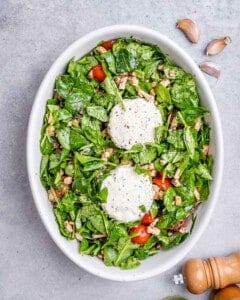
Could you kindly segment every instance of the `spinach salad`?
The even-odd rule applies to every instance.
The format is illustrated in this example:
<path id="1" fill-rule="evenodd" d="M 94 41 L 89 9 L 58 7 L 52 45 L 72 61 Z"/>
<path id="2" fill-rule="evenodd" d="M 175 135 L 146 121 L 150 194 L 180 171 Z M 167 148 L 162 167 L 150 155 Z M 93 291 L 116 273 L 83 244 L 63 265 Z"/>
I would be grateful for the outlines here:
<path id="1" fill-rule="evenodd" d="M 106 265 L 129 269 L 138 266 L 142 260 L 160 251 L 169 249 L 183 242 L 190 233 L 195 219 L 194 213 L 197 206 L 208 199 L 213 160 L 209 152 L 210 129 L 204 118 L 208 111 L 200 105 L 196 84 L 193 76 L 171 62 L 167 56 L 162 53 L 159 47 L 130 38 L 121 38 L 114 40 L 102 42 L 89 53 L 79 59 L 71 59 L 64 74 L 57 77 L 52 98 L 47 100 L 46 111 L 41 132 L 40 146 L 42 157 L 40 172 L 41 182 L 47 191 L 60 232 L 67 239 L 79 241 L 79 253 L 99 257 Z M 108 201 L 110 191 L 102 183 L 122 166 L 132 167 L 136 177 L 151 183 L 152 195 L 151 206 L 139 205 L 140 213 L 138 219 L 125 222 L 111 216 L 105 208 Z M 150 142 L 135 144 L 129 148 L 117 147 L 109 132 L 109 120 L 114 107 L 121 109 L 123 114 L 126 109 L 126 103 L 140 98 L 155 107 L 161 118 L 161 122 L 153 129 L 154 140 Z M 129 200 L 135 202 L 134 196 Z M 136 188 L 131 194 L 137 193 Z M 151 124 L 151 117 L 147 122 Z"/>

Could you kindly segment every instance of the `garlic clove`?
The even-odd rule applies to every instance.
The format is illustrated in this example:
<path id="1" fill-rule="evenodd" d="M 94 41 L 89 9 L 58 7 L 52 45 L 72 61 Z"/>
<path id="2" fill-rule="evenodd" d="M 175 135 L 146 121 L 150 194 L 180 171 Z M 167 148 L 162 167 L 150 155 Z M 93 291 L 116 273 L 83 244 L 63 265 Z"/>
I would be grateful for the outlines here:
<path id="1" fill-rule="evenodd" d="M 220 75 L 220 67 L 213 63 L 214 62 L 209 61 L 207 62 L 205 62 L 199 65 L 199 67 L 201 70 L 209 75 L 214 77 L 218 79 Z"/>
<path id="2" fill-rule="evenodd" d="M 228 36 L 218 39 L 215 39 L 208 44 L 206 48 L 206 54 L 209 55 L 216 55 L 223 51 L 226 46 L 232 42 L 231 38 Z"/>
<path id="3" fill-rule="evenodd" d="M 197 25 L 196 22 L 190 19 L 179 19 L 176 26 L 181 30 L 182 30 L 185 35 L 192 43 L 196 43 L 198 42 L 200 37 L 200 33 Z"/>

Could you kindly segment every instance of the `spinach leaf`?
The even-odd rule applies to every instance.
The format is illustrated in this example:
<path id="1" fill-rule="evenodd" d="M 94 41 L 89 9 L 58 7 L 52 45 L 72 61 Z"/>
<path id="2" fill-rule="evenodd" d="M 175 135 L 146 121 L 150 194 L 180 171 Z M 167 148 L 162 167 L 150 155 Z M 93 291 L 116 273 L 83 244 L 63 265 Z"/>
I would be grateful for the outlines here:
<path id="1" fill-rule="evenodd" d="M 95 256 L 99 253 L 101 249 L 100 242 L 98 240 L 92 241 L 86 240 L 88 239 L 83 239 L 80 244 L 79 252 L 83 254 Z"/>
<path id="2" fill-rule="evenodd" d="M 130 269 L 135 268 L 140 265 L 140 264 L 139 260 L 135 257 L 133 256 L 131 256 L 129 257 L 120 263 L 120 268 L 126 270 L 126 269 Z"/>
<path id="3" fill-rule="evenodd" d="M 188 167 L 190 168 L 183 171 L 181 176 L 181 180 L 183 184 L 190 187 L 190 188 L 194 188 L 196 184 L 195 168 L 193 166 L 192 168 Z"/>
<path id="4" fill-rule="evenodd" d="M 139 88 L 144 91 L 148 93 L 150 93 L 150 92 L 152 88 L 152 84 L 151 82 L 141 81 L 140 81 L 138 85 Z"/>
<path id="5" fill-rule="evenodd" d="M 52 153 L 49 157 L 49 170 L 55 169 L 57 167 L 61 164 L 64 164 L 64 162 L 69 154 L 69 150 L 65 149 L 64 149 L 60 152 L 62 153 L 55 153 L 57 154 Z"/>
<path id="6" fill-rule="evenodd" d="M 49 156 L 50 155 L 44 155 L 41 160 L 40 171 L 40 178 L 43 185 L 43 186 L 47 188 L 48 187 L 51 185 L 50 180 L 50 176 L 48 172 Z"/>
<path id="7" fill-rule="evenodd" d="M 167 57 L 166 61 L 167 60 L 165 64 L 164 65 L 164 75 L 168 78 L 177 82 L 182 82 L 193 79 L 191 74 L 186 74 L 186 72 L 181 68 L 172 64 L 170 60 Z M 194 83 L 194 80 L 193 81 Z"/>
<path id="8" fill-rule="evenodd" d="M 74 91 L 70 93 L 66 99 L 65 104 L 65 108 L 71 113 L 75 115 L 80 111 L 82 111 L 85 106 L 89 104 L 91 97 L 89 94 L 85 93 L 81 90 L 79 90 L 75 89 Z"/>
<path id="9" fill-rule="evenodd" d="M 121 237 L 128 237 L 128 233 L 125 225 L 123 224 L 118 223 L 114 221 L 114 222 L 111 223 L 109 229 L 109 236 L 108 243 L 111 245 L 115 246 L 117 242 L 118 242 Z"/>
<path id="10" fill-rule="evenodd" d="M 102 122 L 107 122 L 108 120 L 108 116 L 106 111 L 103 107 L 99 106 L 88 106 L 86 110 L 89 116 L 93 117 L 101 121 Z"/>
<path id="11" fill-rule="evenodd" d="M 105 234 L 108 232 L 107 226 L 108 228 L 108 222 L 102 210 L 99 209 L 96 205 L 92 204 L 84 204 L 81 210 L 81 217 L 82 221 L 86 220 L 90 221 L 93 226 L 96 230 L 96 232 L 99 232 Z"/>
<path id="12" fill-rule="evenodd" d="M 168 89 L 164 86 L 160 84 L 156 86 L 156 91 L 157 99 L 159 103 L 163 102 L 170 103 L 171 101 L 171 97 Z"/>
<path id="13" fill-rule="evenodd" d="M 102 189 L 101 189 L 97 195 L 97 198 L 103 203 L 105 203 L 107 200 L 108 193 L 108 189 L 106 187 Z"/>
<path id="14" fill-rule="evenodd" d="M 165 152 L 161 155 L 161 159 L 167 162 L 168 163 L 175 163 L 182 159 L 184 154 L 181 154 L 183 153 L 176 150 L 174 150 L 170 149 L 172 150 L 167 150 L 166 154 Z"/>
<path id="15" fill-rule="evenodd" d="M 75 210 L 75 203 L 77 202 L 77 198 L 71 193 L 68 193 L 64 195 L 62 199 L 57 202 L 56 207 L 57 208 L 61 211 L 69 213 Z"/>
<path id="16" fill-rule="evenodd" d="M 105 164 L 106 163 L 102 160 L 98 158 L 88 156 L 79 154 L 80 153 L 75 153 L 77 159 L 84 167 L 83 166 L 83 171 L 90 171 L 98 169 L 104 166 Z"/>
<path id="17" fill-rule="evenodd" d="M 196 173 L 203 178 L 208 180 L 212 180 L 212 177 L 210 173 L 209 172 L 208 168 L 203 164 L 199 164 L 197 170 L 196 168 Z"/>
<path id="18" fill-rule="evenodd" d="M 203 124 L 200 130 L 200 134 L 198 139 L 199 141 L 199 146 L 202 150 L 202 148 L 204 145 L 208 145 L 210 141 L 210 129 L 209 125 L 205 124 Z"/>
<path id="19" fill-rule="evenodd" d="M 90 180 L 89 178 L 85 178 L 82 174 L 77 174 L 79 175 L 75 176 L 75 179 L 73 183 L 73 189 L 75 193 L 82 195 L 86 195 L 91 196 L 92 192 L 92 188 L 91 185 Z"/>
<path id="20" fill-rule="evenodd" d="M 57 208 L 55 208 L 53 209 L 55 216 L 59 229 L 60 233 L 65 237 L 68 239 L 73 239 L 72 234 L 69 232 L 65 230 L 64 223 L 67 219 L 67 215 L 66 212 L 63 211 Z"/>
<path id="21" fill-rule="evenodd" d="M 70 128 L 66 128 L 68 127 L 64 128 L 63 128 L 58 131 L 57 132 L 57 136 L 58 140 L 62 147 L 68 150 L 70 150 Z"/>
<path id="22" fill-rule="evenodd" d="M 206 201 L 208 198 L 210 191 L 210 187 L 209 180 L 199 180 L 196 185 L 196 186 L 199 191 L 200 197 L 200 201 Z"/>
<path id="23" fill-rule="evenodd" d="M 100 106 L 104 108 L 109 112 L 112 108 L 117 102 L 116 100 L 115 102 L 115 97 L 112 95 L 107 94 L 103 92 L 99 92 L 94 95 L 92 100 L 95 105 Z"/>
<path id="24" fill-rule="evenodd" d="M 105 247 L 104 246 L 103 253 L 104 259 L 104 263 L 108 266 L 113 266 L 114 264 L 118 254 L 116 249 L 113 248 L 115 247 L 109 246 Z"/>
<path id="25" fill-rule="evenodd" d="M 40 143 L 40 149 L 42 154 L 44 155 L 51 154 L 53 150 L 53 144 L 51 140 L 51 138 L 46 132 L 43 137 Z"/>
<path id="26" fill-rule="evenodd" d="M 137 258 L 142 260 L 143 259 L 147 258 L 149 256 L 153 255 L 158 252 L 154 246 L 158 243 L 158 238 L 156 236 L 152 235 L 148 241 L 141 247 L 140 247 L 134 251 L 136 252 L 134 253 Z"/>
<path id="27" fill-rule="evenodd" d="M 184 144 L 183 135 L 184 137 L 184 133 L 180 128 L 179 130 L 171 131 L 168 134 L 167 141 L 168 143 L 173 145 L 175 149 L 177 149 L 181 150 L 185 149 L 186 144 Z"/>
<path id="28" fill-rule="evenodd" d="M 183 160 L 181 162 L 178 166 L 178 168 L 180 171 L 180 172 L 179 176 L 183 175 L 182 174 L 188 166 L 189 164 L 189 155 L 187 154 L 183 154 L 184 156 Z"/>
<path id="29" fill-rule="evenodd" d="M 162 243 L 163 250 L 164 249 L 169 249 L 181 243 L 185 240 L 188 235 L 188 233 L 181 233 L 177 232 L 170 236 L 169 237 L 165 236 L 160 237 L 159 239 Z"/>
<path id="30" fill-rule="evenodd" d="M 59 111 L 58 120 L 63 122 L 67 123 L 72 119 L 72 115 L 68 110 L 64 109 L 60 109 Z"/>
<path id="31" fill-rule="evenodd" d="M 68 65 L 68 72 L 73 78 L 76 77 L 76 78 L 86 76 L 90 69 L 98 64 L 98 63 L 97 59 L 94 56 L 88 55 L 77 61 L 73 58 L 71 59 Z"/>
<path id="32" fill-rule="evenodd" d="M 88 140 L 98 146 L 103 147 L 106 143 L 100 132 L 100 131 L 92 129 L 94 128 L 89 127 L 85 127 L 83 130 L 83 132 L 85 136 L 87 139 Z"/>
<path id="33" fill-rule="evenodd" d="M 166 137 L 167 133 L 167 129 L 165 125 L 161 125 L 155 128 L 155 140 L 159 145 Z"/>
<path id="34" fill-rule="evenodd" d="M 60 162 L 61 162 L 60 159 L 60 154 L 58 153 L 54 154 L 53 152 L 49 157 L 49 171 L 53 171 L 51 170 L 54 169 L 59 166 Z"/>
<path id="35" fill-rule="evenodd" d="M 70 133 L 70 139 L 69 141 L 71 150 L 75 151 L 76 150 L 77 150 L 83 146 L 89 144 L 89 143 L 86 138 L 85 138 L 81 129 L 79 128 L 71 128 Z"/>
<path id="36" fill-rule="evenodd" d="M 175 195 L 176 194 L 173 188 L 169 188 L 165 193 L 163 201 L 165 206 L 167 210 L 167 211 L 171 212 L 171 211 L 175 210 L 175 208 L 173 202 Z"/>
<path id="37" fill-rule="evenodd" d="M 155 80 L 159 80 L 159 75 L 157 69 L 159 64 L 159 60 L 155 61 L 150 61 L 146 64 L 144 69 L 143 71 L 145 76 L 143 76 L 147 79 L 151 78 Z"/>
<path id="38" fill-rule="evenodd" d="M 152 46 L 148 45 L 139 45 L 139 47 L 137 49 L 137 54 L 139 61 L 143 60 L 146 61 L 151 60 L 151 59 L 153 56 L 155 52 L 155 51 Z"/>
<path id="39" fill-rule="evenodd" d="M 142 164 L 147 164 L 152 162 L 156 159 L 157 153 L 157 151 L 155 147 L 147 146 L 139 153 L 139 163 Z"/>
<path id="40" fill-rule="evenodd" d="M 49 160 L 49 156 L 48 155 L 44 155 L 42 158 L 41 162 L 40 173 L 41 176 L 44 174 L 47 169 Z"/>
<path id="41" fill-rule="evenodd" d="M 184 142 L 187 149 L 190 157 L 193 158 L 193 157 L 195 153 L 195 141 L 191 130 L 189 126 L 185 127 L 184 132 Z"/>
<path id="42" fill-rule="evenodd" d="M 177 195 L 181 196 L 183 203 L 184 206 L 187 206 L 195 204 L 194 188 L 190 187 L 181 186 L 181 187 L 174 188 Z"/>
<path id="43" fill-rule="evenodd" d="M 105 90 L 107 94 L 112 95 L 116 97 L 117 102 L 122 103 L 122 97 L 118 89 L 116 84 L 113 79 L 109 78 L 111 77 L 106 77 L 104 81 L 101 83 L 101 87 Z"/>
<path id="44" fill-rule="evenodd" d="M 61 75 L 56 78 L 55 84 L 56 88 L 56 92 L 57 92 L 59 96 L 65 99 L 68 97 L 74 85 L 74 80 L 71 76 L 67 75 Z"/>
<path id="45" fill-rule="evenodd" d="M 115 261 L 115 265 L 120 265 L 123 261 L 127 259 L 133 254 L 133 250 L 139 247 L 139 245 L 135 244 L 132 243 L 129 237 L 121 237 L 119 240 L 117 245 L 118 255 Z"/>
<path id="46" fill-rule="evenodd" d="M 116 70 L 115 59 L 113 53 L 110 51 L 108 51 L 104 53 L 100 56 L 104 58 L 110 71 L 114 74 L 116 74 Z"/>
<path id="47" fill-rule="evenodd" d="M 131 71 L 135 68 L 137 63 L 136 59 L 133 54 L 126 49 L 122 48 L 123 49 L 119 49 L 116 53 L 116 50 L 114 53 L 115 59 L 116 71 L 118 74 Z"/>
<path id="48" fill-rule="evenodd" d="M 199 102 L 199 98 L 197 92 L 196 85 L 192 75 L 188 74 L 185 74 L 181 79 L 180 81 L 175 82 L 173 86 L 170 90 L 170 92 L 171 98 L 175 106 L 180 109 L 185 109 L 193 106 L 194 107 L 198 106 Z"/>
<path id="49" fill-rule="evenodd" d="M 192 125 L 194 124 L 196 119 L 200 117 L 202 117 L 209 111 L 202 107 L 195 107 L 191 106 L 193 107 L 189 107 L 181 111 L 181 113 L 184 119 L 185 119 L 187 124 Z"/>
<path id="50" fill-rule="evenodd" d="M 156 201 L 153 201 L 153 202 L 150 209 L 150 213 L 153 218 L 155 218 L 157 215 L 159 211 L 159 207 Z"/>
<path id="51" fill-rule="evenodd" d="M 89 116 L 86 114 L 84 114 L 81 120 L 81 125 L 82 129 L 84 129 L 89 128 L 86 130 L 93 129 L 95 131 L 99 132 L 99 131 L 101 127 L 101 122 L 98 120 Z"/>
<path id="52" fill-rule="evenodd" d="M 138 144 L 139 145 L 135 145 L 129 150 L 124 152 L 125 159 L 129 159 L 133 160 L 136 164 L 145 164 L 153 162 L 157 156 L 157 147 L 155 147 L 155 145 L 148 144 L 144 145 Z"/>

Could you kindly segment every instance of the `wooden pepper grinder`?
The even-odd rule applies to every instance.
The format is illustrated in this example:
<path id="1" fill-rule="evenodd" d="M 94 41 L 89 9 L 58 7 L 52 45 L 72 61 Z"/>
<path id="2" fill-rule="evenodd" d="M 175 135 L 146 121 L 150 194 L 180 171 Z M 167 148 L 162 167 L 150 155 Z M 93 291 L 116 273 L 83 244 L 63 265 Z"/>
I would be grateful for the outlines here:
<path id="1" fill-rule="evenodd" d="M 240 252 L 239 252 L 227 257 L 214 257 L 210 258 L 205 261 L 200 259 L 191 259 L 187 261 L 184 265 L 182 269 L 182 275 L 174 275 L 174 280 L 176 284 L 185 283 L 186 287 L 191 293 L 196 294 L 200 294 L 204 292 L 210 288 L 217 289 L 221 289 L 231 284 L 240 283 Z"/>

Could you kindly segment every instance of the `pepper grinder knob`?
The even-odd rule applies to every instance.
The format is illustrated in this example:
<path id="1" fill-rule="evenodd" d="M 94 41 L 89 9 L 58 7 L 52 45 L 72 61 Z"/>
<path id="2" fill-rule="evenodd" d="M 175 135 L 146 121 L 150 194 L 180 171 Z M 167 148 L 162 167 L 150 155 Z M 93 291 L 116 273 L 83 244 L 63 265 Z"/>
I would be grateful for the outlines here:
<path id="1" fill-rule="evenodd" d="M 182 271 L 184 282 L 187 288 L 191 293 L 195 294 L 199 294 L 205 292 L 208 288 L 219 289 L 223 288 L 231 284 L 240 283 L 240 252 L 239 252 L 227 257 L 214 257 L 210 258 L 205 261 L 200 259 L 191 259 L 186 262 L 183 267 Z"/>

